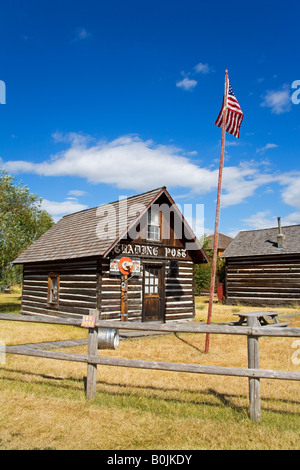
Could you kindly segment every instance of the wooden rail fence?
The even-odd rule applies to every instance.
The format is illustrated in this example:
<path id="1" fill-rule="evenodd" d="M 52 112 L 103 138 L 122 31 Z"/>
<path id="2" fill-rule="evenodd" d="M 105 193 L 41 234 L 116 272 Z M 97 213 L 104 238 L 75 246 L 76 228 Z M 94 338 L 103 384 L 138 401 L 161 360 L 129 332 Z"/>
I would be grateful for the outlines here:
<path id="1" fill-rule="evenodd" d="M 77 362 L 87 363 L 87 376 L 86 395 L 87 399 L 95 398 L 96 390 L 97 365 L 104 365 L 135 368 L 215 375 L 249 377 L 249 393 L 250 415 L 254 421 L 259 421 L 261 416 L 260 383 L 260 378 L 300 381 L 300 372 L 265 370 L 259 368 L 259 354 L 258 339 L 263 336 L 282 337 L 300 337 L 300 327 L 293 327 L 275 328 L 266 326 L 262 327 L 252 326 L 238 326 L 211 324 L 185 324 L 177 323 L 153 324 L 147 323 L 98 320 L 99 311 L 90 309 L 90 314 L 97 317 L 95 328 L 89 328 L 88 341 L 88 355 L 66 353 L 46 350 L 34 349 L 24 345 L 6 346 L 4 353 L 31 356 Z M 112 328 L 120 330 L 131 330 L 173 333 L 177 332 L 240 335 L 247 336 L 248 354 L 248 368 L 224 367 L 195 364 L 150 361 L 108 357 L 98 356 L 98 345 L 97 340 L 99 328 Z M 24 315 L 0 314 L 0 320 L 42 323 L 49 324 L 68 325 L 81 327 L 82 319 Z"/>

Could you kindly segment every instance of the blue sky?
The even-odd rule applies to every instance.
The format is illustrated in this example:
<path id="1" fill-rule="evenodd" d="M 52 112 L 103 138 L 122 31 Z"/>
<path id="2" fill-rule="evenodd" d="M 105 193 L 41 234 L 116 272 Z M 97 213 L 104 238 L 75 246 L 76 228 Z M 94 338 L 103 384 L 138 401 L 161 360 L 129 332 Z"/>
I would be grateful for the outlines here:
<path id="1" fill-rule="evenodd" d="M 0 29 L 0 79 L 6 84 L 6 104 L 0 106 L 0 167 L 19 178 L 44 200 L 43 205 L 57 220 L 63 215 L 165 185 L 177 203 L 184 209 L 184 204 L 204 204 L 204 231 L 212 234 L 214 225 L 221 137 L 221 130 L 214 125 L 222 103 L 225 69 L 229 69 L 229 78 L 244 114 L 239 140 L 227 133 L 221 214 L 219 230 L 233 236 L 240 230 L 277 226 L 277 216 L 281 216 L 283 224 L 300 224 L 300 174 L 299 161 L 300 107 L 292 97 L 298 90 L 292 88 L 293 81 L 300 80 L 299 18 L 300 6 L 298 1 L 260 1 L 245 2 L 156 0 L 132 1 L 50 1 L 12 0 L 1 6 Z"/>

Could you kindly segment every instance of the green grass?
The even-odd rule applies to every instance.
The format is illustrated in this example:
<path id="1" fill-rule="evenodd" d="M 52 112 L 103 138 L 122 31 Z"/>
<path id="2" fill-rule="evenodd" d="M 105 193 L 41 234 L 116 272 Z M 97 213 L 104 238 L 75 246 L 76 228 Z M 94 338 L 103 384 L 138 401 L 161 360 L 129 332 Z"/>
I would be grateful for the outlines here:
<path id="1" fill-rule="evenodd" d="M 232 311 L 232 313 L 240 313 L 240 308 L 233 308 Z"/>
<path id="2" fill-rule="evenodd" d="M 21 290 L 18 286 L 14 286 L 12 289 L 12 293 L 10 294 L 1 293 L 0 296 L 0 313 L 2 313 L 19 314 L 21 309 Z"/>

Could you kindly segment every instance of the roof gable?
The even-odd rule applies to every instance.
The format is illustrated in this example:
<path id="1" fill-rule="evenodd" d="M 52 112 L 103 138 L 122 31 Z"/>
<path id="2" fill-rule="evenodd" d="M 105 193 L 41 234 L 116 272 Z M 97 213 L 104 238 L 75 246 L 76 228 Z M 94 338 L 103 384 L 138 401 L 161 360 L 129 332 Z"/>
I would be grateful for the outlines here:
<path id="1" fill-rule="evenodd" d="M 156 202 L 160 196 L 165 195 L 178 212 L 183 220 L 191 239 L 196 237 L 184 219 L 165 187 L 163 187 L 135 196 L 129 197 L 122 201 L 117 201 L 94 208 L 82 211 L 65 216 L 52 227 L 17 258 L 13 263 L 18 264 L 72 259 L 101 256 L 107 256 L 118 242 L 122 240 L 133 226 L 137 225 L 150 206 Z M 203 260 L 207 261 L 207 257 L 198 241 L 196 241 L 198 251 Z"/>
<path id="2" fill-rule="evenodd" d="M 295 225 L 289 226 L 282 227 L 282 232 L 285 236 L 285 246 L 282 248 L 278 248 L 277 242 L 278 228 L 272 228 L 259 230 L 245 231 L 241 231 L 224 252 L 222 257 L 227 258 L 234 257 L 251 256 L 274 255 L 300 253 L 300 225 Z"/>
<path id="3" fill-rule="evenodd" d="M 233 238 L 221 233 L 219 233 L 218 236 L 218 249 L 223 250 L 225 250 L 231 242 L 232 242 Z M 211 248 L 213 248 L 214 240 L 214 234 L 206 237 L 210 244 Z"/>

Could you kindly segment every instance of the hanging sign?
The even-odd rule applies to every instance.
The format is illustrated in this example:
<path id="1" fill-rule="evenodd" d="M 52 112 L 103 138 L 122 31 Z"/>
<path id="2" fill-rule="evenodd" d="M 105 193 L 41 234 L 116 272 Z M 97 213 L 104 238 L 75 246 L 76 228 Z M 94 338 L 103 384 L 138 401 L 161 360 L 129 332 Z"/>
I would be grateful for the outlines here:
<path id="1" fill-rule="evenodd" d="M 117 255 L 123 254 L 124 255 L 129 255 L 147 257 L 151 257 L 174 258 L 178 259 L 183 258 L 183 259 L 187 258 L 187 250 L 184 248 L 178 248 L 166 246 L 153 245 L 123 244 L 122 243 L 115 246 L 112 252 Z"/>
<path id="2" fill-rule="evenodd" d="M 133 263 L 131 259 L 127 257 L 122 257 L 124 258 L 121 258 L 118 264 L 119 270 L 122 273 L 120 274 L 126 275 L 130 274 L 133 270 Z"/>
<path id="3" fill-rule="evenodd" d="M 95 326 L 97 318 L 95 315 L 85 315 L 87 316 L 83 316 L 82 320 L 81 327 L 88 328 L 95 328 Z"/>
<path id="4" fill-rule="evenodd" d="M 118 257 L 119 258 L 111 259 L 110 262 L 110 274 L 120 275 L 119 263 L 121 259 Z M 139 276 L 140 274 L 140 260 L 133 260 L 135 259 L 131 260 L 133 264 L 133 268 L 131 271 L 131 275 L 135 276 Z"/>

